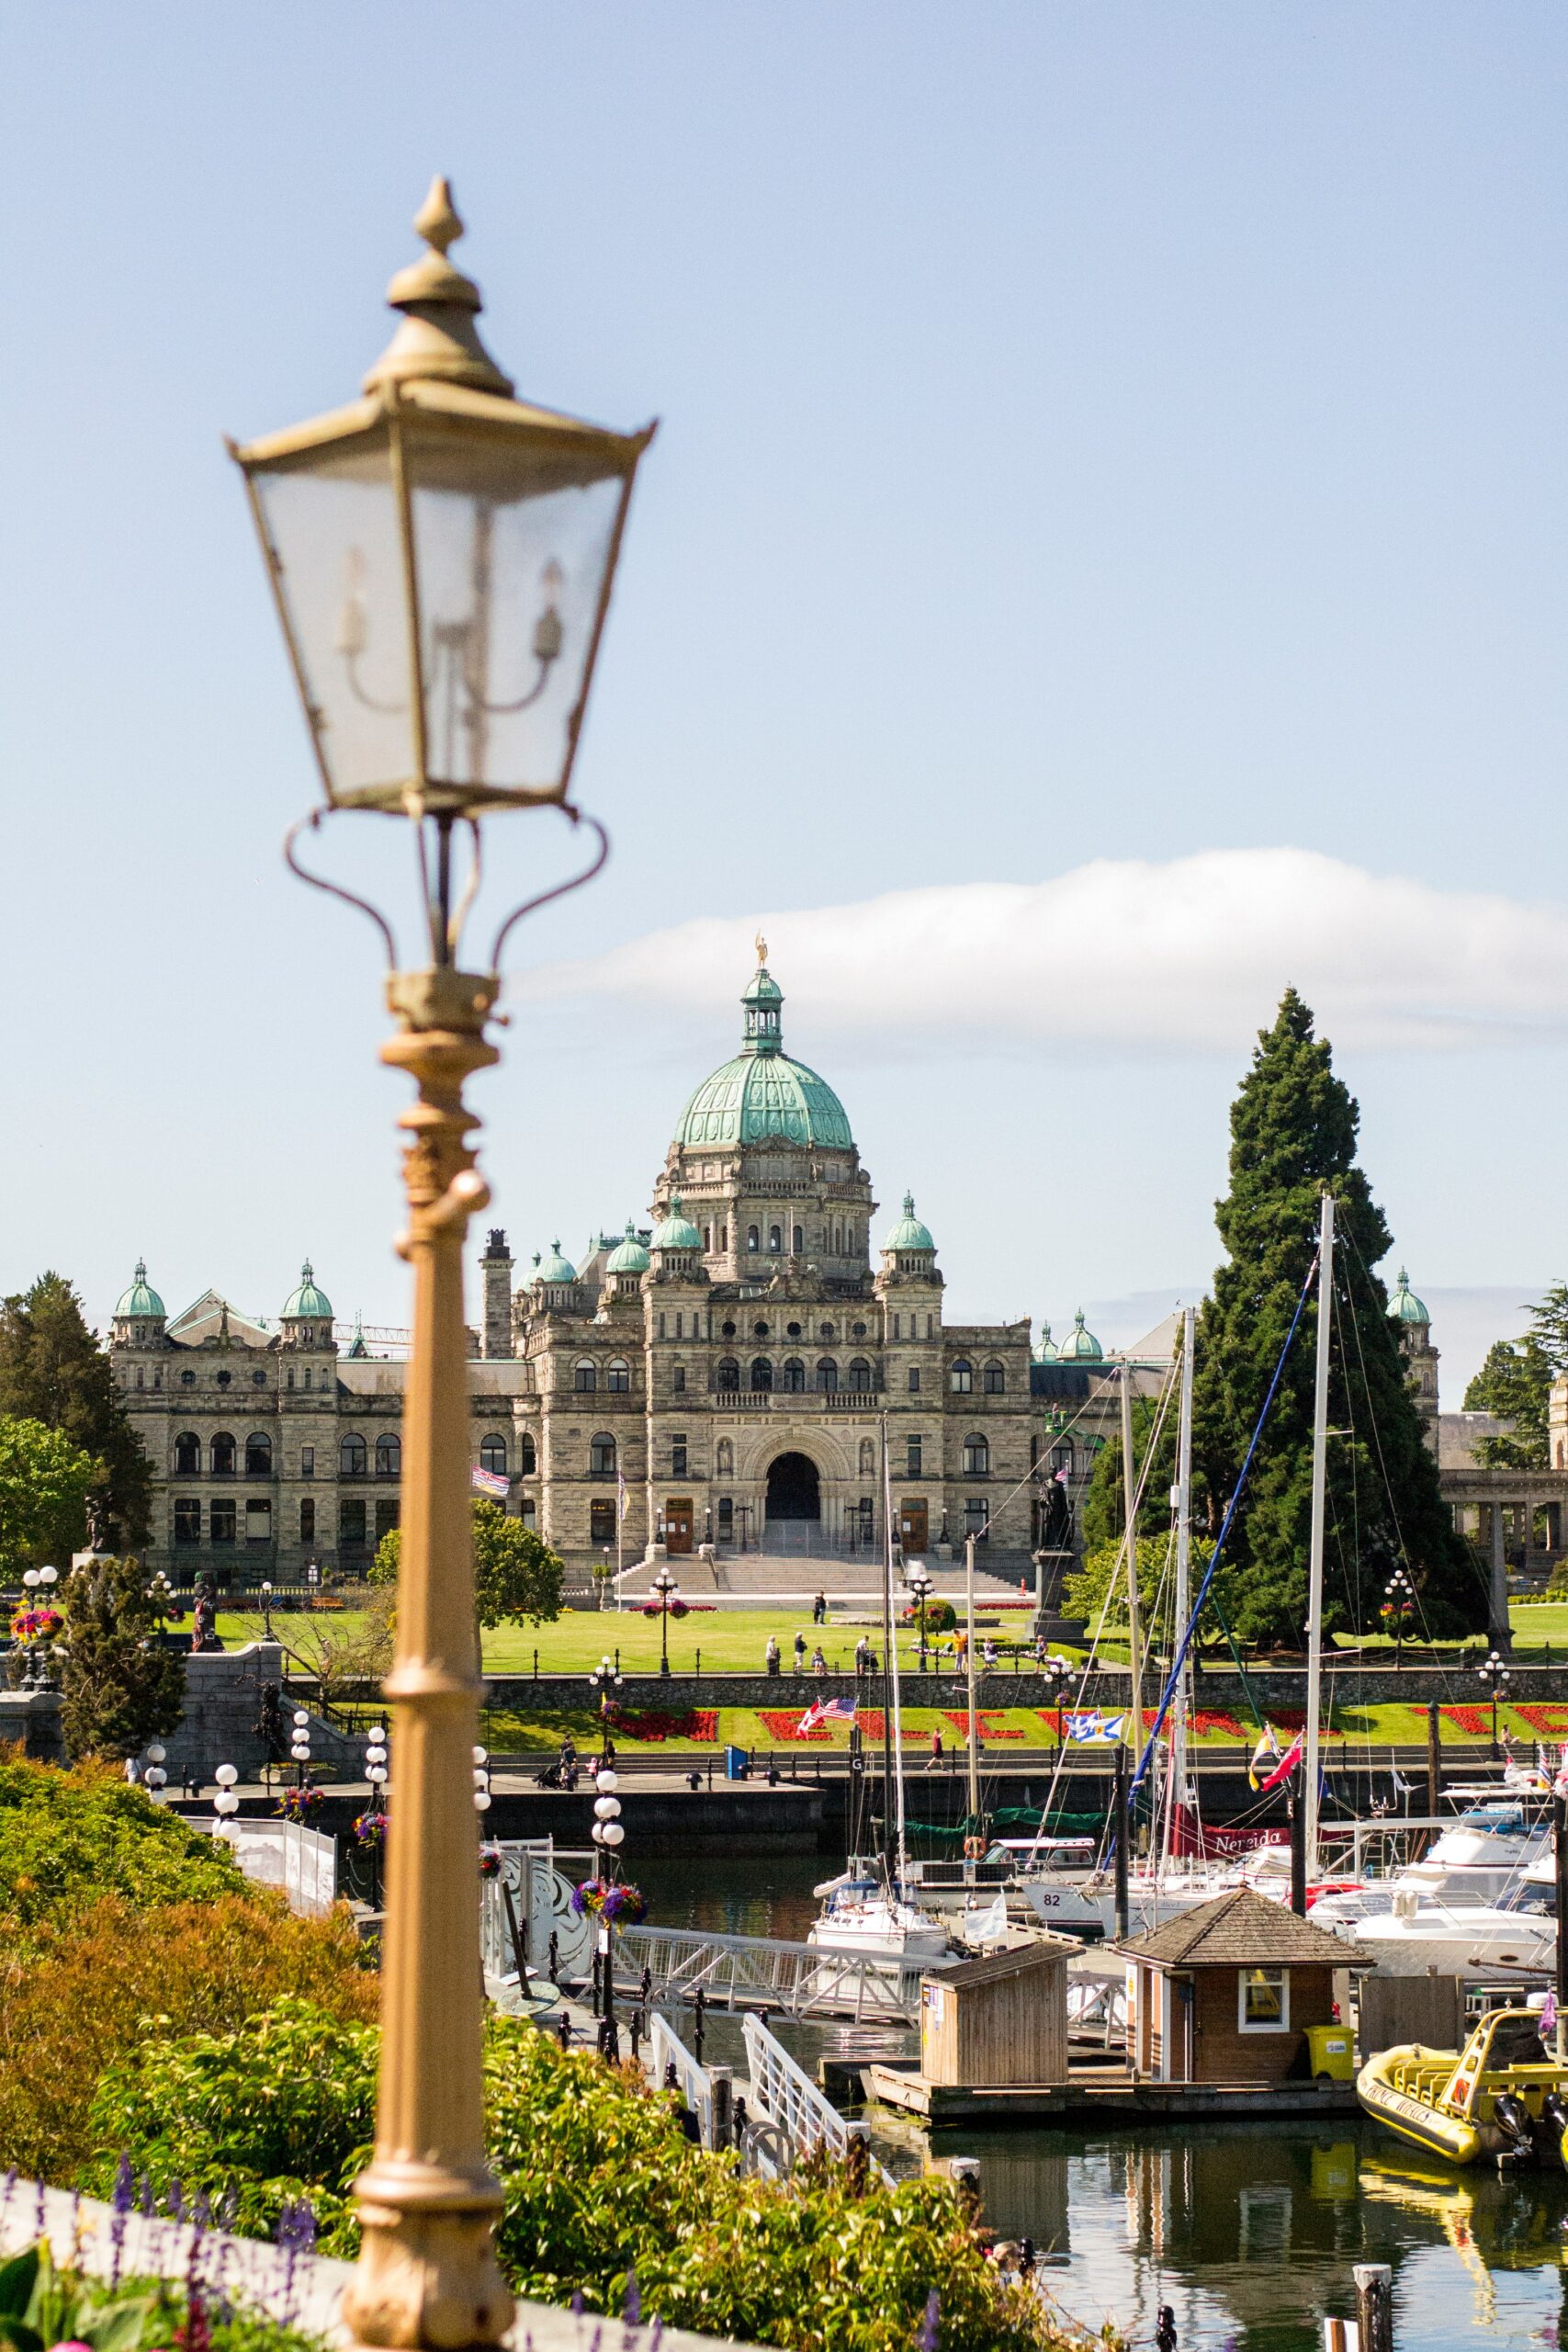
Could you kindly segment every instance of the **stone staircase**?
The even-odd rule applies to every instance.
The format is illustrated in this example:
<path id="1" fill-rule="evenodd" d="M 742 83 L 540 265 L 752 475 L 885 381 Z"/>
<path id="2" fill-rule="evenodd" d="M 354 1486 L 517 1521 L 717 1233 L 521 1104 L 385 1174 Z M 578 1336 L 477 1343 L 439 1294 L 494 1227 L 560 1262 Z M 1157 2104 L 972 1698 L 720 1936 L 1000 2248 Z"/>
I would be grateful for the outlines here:
<path id="1" fill-rule="evenodd" d="M 765 1553 L 746 1553 L 708 1560 L 694 1555 L 671 1558 L 666 1565 L 688 1599 L 723 1598 L 737 1602 L 807 1598 L 821 1590 L 831 1600 L 870 1600 L 881 1595 L 883 1565 L 873 1557 L 813 1557 Z M 976 1569 L 976 1598 L 987 1603 L 1033 1598 L 1032 1576 L 1024 1568 L 1016 1575 Z M 964 1590 L 964 1563 L 927 1560 L 934 1598 L 961 1602 Z M 641 1561 L 623 1571 L 620 1589 L 625 1600 L 648 1595 L 660 1564 Z"/>

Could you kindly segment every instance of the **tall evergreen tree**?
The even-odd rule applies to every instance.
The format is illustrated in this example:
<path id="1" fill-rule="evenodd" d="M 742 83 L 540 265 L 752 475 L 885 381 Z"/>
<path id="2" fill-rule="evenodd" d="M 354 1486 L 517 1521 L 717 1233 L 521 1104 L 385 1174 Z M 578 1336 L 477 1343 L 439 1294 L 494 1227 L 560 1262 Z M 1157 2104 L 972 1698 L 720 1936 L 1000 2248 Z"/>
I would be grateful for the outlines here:
<path id="1" fill-rule="evenodd" d="M 72 1568 L 62 1589 L 67 1623 L 62 1685 L 63 1730 L 73 1761 L 87 1755 L 124 1758 L 175 1729 L 181 1718 L 186 1693 L 183 1657 L 157 1642 L 172 1612 L 166 1588 L 151 1579 L 138 1559 L 103 1555 Z"/>
<path id="2" fill-rule="evenodd" d="M 1231 1112 L 1230 1187 L 1215 1216 L 1226 1255 L 1198 1316 L 1194 1382 L 1193 1507 L 1196 1524 L 1217 1537 L 1316 1250 L 1321 1192 L 1333 1192 L 1337 1227 L 1325 1564 L 1325 1625 L 1329 1630 L 1374 1628 L 1389 1573 L 1404 1563 L 1417 1586 L 1422 1629 L 1436 1634 L 1485 1624 L 1486 1584 L 1471 1549 L 1454 1532 L 1375 1268 L 1393 1238 L 1356 1157 L 1359 1108 L 1333 1069 L 1329 1044 L 1315 1037 L 1313 1013 L 1292 989 L 1259 1042 Z M 1305 1627 L 1317 1300 L 1314 1293 L 1303 1315 L 1230 1535 L 1215 1593 L 1233 1628 L 1250 1640 L 1300 1646 Z M 1085 1526 L 1101 1542 L 1119 1530 L 1120 1446 L 1108 1445 L 1100 1459 Z M 1146 1492 L 1163 1498 L 1174 1462 L 1174 1414 L 1169 1416 Z"/>
<path id="3" fill-rule="evenodd" d="M 28 1292 L 0 1300 L 0 1415 L 32 1419 L 62 1433 L 99 1465 L 95 1484 L 103 1491 L 120 1543 L 129 1548 L 144 1544 L 148 1531 L 152 1470 L 115 1387 L 108 1355 L 86 1323 L 78 1296 L 66 1278 L 50 1271 L 39 1277 Z"/>

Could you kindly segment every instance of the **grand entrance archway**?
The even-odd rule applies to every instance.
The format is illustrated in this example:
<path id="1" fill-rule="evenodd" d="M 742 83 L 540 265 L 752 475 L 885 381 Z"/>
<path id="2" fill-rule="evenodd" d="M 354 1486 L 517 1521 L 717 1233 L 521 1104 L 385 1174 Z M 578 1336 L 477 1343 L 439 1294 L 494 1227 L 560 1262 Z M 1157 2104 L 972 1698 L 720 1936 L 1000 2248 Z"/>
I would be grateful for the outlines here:
<path id="1" fill-rule="evenodd" d="M 769 1468 L 766 1493 L 767 1523 L 817 1521 L 821 1518 L 820 1487 L 817 1465 L 806 1455 L 797 1452 L 789 1452 L 777 1456 Z"/>

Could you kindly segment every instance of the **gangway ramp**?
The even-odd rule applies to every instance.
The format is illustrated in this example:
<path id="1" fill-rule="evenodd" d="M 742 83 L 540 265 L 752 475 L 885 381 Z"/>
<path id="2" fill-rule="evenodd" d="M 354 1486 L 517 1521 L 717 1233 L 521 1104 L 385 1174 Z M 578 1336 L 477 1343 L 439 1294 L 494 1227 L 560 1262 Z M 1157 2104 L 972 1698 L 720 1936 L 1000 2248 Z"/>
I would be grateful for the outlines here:
<path id="1" fill-rule="evenodd" d="M 795 2018 L 848 2018 L 855 2021 L 913 2024 L 918 2021 L 921 1969 L 896 1960 L 775 1939 L 640 1926 L 624 1928 L 616 1936 L 616 1978 L 636 1981 L 646 1969 L 655 1999 L 689 2001 L 700 1988 L 708 2003 L 737 2010 L 766 2011 Z"/>

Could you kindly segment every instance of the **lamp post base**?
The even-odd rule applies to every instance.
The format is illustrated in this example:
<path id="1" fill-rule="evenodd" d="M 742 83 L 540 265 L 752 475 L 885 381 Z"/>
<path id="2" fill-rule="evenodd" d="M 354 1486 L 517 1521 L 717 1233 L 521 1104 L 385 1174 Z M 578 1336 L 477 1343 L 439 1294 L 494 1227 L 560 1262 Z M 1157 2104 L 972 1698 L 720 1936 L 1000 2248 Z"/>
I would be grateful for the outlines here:
<path id="1" fill-rule="evenodd" d="M 412 2207 L 410 2180 L 400 2176 L 395 2186 L 398 2208 L 378 2204 L 374 2171 L 363 2177 L 356 2189 L 364 2234 L 359 2260 L 343 2301 L 342 2317 L 355 2344 L 369 2352 L 411 2352 L 411 2347 L 481 2347 L 499 2346 L 513 2319 L 514 2304 L 496 2262 L 491 2240 L 501 2199 L 480 2188 L 463 2192 L 485 2200 L 460 2210 Z M 455 2184 L 442 2183 L 449 2195 Z"/>

